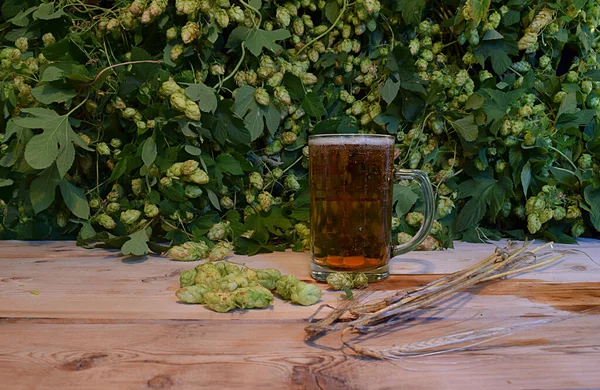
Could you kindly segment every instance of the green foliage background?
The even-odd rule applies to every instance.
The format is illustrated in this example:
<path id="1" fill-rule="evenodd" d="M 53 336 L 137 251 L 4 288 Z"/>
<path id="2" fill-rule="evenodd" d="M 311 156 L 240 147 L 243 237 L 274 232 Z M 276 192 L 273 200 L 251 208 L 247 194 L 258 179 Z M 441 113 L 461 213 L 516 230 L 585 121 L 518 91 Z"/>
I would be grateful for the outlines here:
<path id="1" fill-rule="evenodd" d="M 397 135 L 397 165 L 426 170 L 437 190 L 437 220 L 432 247 L 451 245 L 453 238 L 472 241 L 509 235 L 516 238 L 535 235 L 562 242 L 573 242 L 578 235 L 598 237 L 600 226 L 600 69 L 598 62 L 600 7 L 597 1 L 485 0 L 447 1 L 397 0 L 300 0 L 296 1 L 232 0 L 63 0 L 57 1 L 7 0 L 2 3 L 0 21 L 0 129 L 2 136 L 0 163 L 0 239 L 37 239 L 78 238 L 79 244 L 121 247 L 124 253 L 137 255 L 167 248 L 156 243 L 204 242 L 209 249 L 232 243 L 237 253 L 249 254 L 291 248 L 299 251 L 308 246 L 307 137 L 315 133 L 387 133 Z M 409 185 L 397 185 L 395 231 L 413 235 L 420 220 L 417 192 Z"/>

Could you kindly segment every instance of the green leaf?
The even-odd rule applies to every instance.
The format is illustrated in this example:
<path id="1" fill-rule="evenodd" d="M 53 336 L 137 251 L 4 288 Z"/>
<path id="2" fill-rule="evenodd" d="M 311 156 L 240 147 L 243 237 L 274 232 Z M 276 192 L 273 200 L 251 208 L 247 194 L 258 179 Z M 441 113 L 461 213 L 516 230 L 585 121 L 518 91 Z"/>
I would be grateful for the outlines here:
<path id="1" fill-rule="evenodd" d="M 165 46 L 163 50 L 163 63 L 172 67 L 174 67 L 177 65 L 171 58 L 171 53 L 178 41 L 174 40 L 169 42 L 165 45 Z"/>
<path id="2" fill-rule="evenodd" d="M 109 178 L 109 182 L 114 182 L 120 178 L 127 170 L 127 166 L 130 160 L 130 156 L 124 156 L 126 157 L 120 159 L 117 163 Z"/>
<path id="3" fill-rule="evenodd" d="M 201 149 L 195 146 L 189 144 L 184 146 L 184 150 L 189 154 L 193 156 L 197 156 L 201 155 Z"/>
<path id="4" fill-rule="evenodd" d="M 554 36 L 558 42 L 565 43 L 569 40 L 569 35 L 568 31 L 563 28 L 564 29 L 560 29 L 556 34 L 555 32 Z"/>
<path id="5" fill-rule="evenodd" d="M 397 2 L 396 11 L 401 11 L 403 20 L 408 24 L 412 25 L 416 25 L 420 23 L 422 15 L 423 10 L 426 4 L 426 0 L 399 0 Z"/>
<path id="6" fill-rule="evenodd" d="M 564 113 L 571 114 L 577 112 L 577 95 L 574 91 L 564 96 L 561 102 L 558 112 L 555 117 L 559 118 Z"/>
<path id="7" fill-rule="evenodd" d="M 341 123 L 341 119 L 329 119 L 318 122 L 311 133 L 312 134 L 328 134 L 335 133 L 339 127 Z"/>
<path id="8" fill-rule="evenodd" d="M 41 4 L 38 8 L 33 14 L 34 19 L 49 20 L 58 19 L 67 14 L 61 9 L 54 11 L 54 5 L 51 1 L 50 3 Z"/>
<path id="9" fill-rule="evenodd" d="M 155 78 L 157 73 L 160 69 L 161 65 L 157 63 L 150 63 L 146 62 L 144 63 L 138 63 L 132 64 L 131 73 L 138 79 L 143 82 L 148 81 Z M 131 61 L 136 62 L 134 61 L 154 60 L 154 58 L 142 48 L 135 46 L 131 48 Z"/>
<path id="10" fill-rule="evenodd" d="M 526 239 L 526 235 L 523 229 L 516 229 L 512 230 L 507 230 L 503 232 L 509 235 L 509 236 L 518 240 L 524 241 Z"/>
<path id="11" fill-rule="evenodd" d="M 44 70 L 41 82 L 50 82 L 65 79 L 82 82 L 88 82 L 93 80 L 88 69 L 84 65 L 68 62 L 57 62 L 49 66 Z"/>
<path id="12" fill-rule="evenodd" d="M 590 78 L 595 81 L 600 81 L 600 69 L 591 69 L 587 71 L 586 70 L 585 76 Z"/>
<path id="13" fill-rule="evenodd" d="M 325 15 L 328 21 L 332 24 L 334 23 L 339 15 L 340 11 L 340 7 L 337 1 L 338 0 L 328 0 L 325 6 Z"/>
<path id="14" fill-rule="evenodd" d="M 142 150 L 142 159 L 144 163 L 147 167 L 151 167 L 155 160 L 158 154 L 157 151 L 157 147 L 153 137 L 148 137 L 144 143 Z"/>
<path id="15" fill-rule="evenodd" d="M 577 244 L 577 240 L 571 236 L 564 233 L 570 225 L 563 223 L 557 223 L 555 224 L 551 224 L 548 228 L 543 230 L 541 233 L 543 236 L 545 238 L 556 243 L 571 244 Z"/>
<path id="16" fill-rule="evenodd" d="M 90 213 L 89 205 L 85 196 L 84 190 L 77 187 L 65 179 L 62 179 L 59 184 L 63 200 L 71 212 L 76 216 L 83 219 L 89 219 Z"/>
<path id="17" fill-rule="evenodd" d="M 8 143 L 8 142 L 13 135 L 18 134 L 20 133 L 21 129 L 24 129 L 22 127 L 17 125 L 12 118 L 7 121 L 6 127 L 6 131 L 2 140 L 3 143 Z"/>
<path id="18" fill-rule="evenodd" d="M 213 88 L 209 87 L 202 83 L 195 84 L 191 84 L 186 88 L 185 93 L 191 100 L 198 102 L 200 109 L 204 112 L 213 112 L 217 109 L 218 102 Z"/>
<path id="19" fill-rule="evenodd" d="M 284 234 L 282 233 L 292 227 L 289 219 L 282 215 L 282 208 L 276 207 L 271 209 L 268 213 L 262 212 L 258 214 L 251 215 L 246 222 L 247 227 L 250 229 L 260 233 L 268 233 L 278 235 Z"/>
<path id="20" fill-rule="evenodd" d="M 298 209 L 296 209 L 291 213 L 290 217 L 299 221 L 303 221 L 308 222 L 310 219 L 310 211 L 308 207 L 304 208 Z"/>
<path id="21" fill-rule="evenodd" d="M 509 104 L 510 103 L 515 101 L 524 93 L 523 89 L 507 92 L 502 92 L 497 90 L 487 89 L 479 89 L 476 94 L 485 98 L 485 102 L 482 107 L 487 117 L 487 123 L 492 123 L 492 133 L 496 134 L 506 114 Z"/>
<path id="22" fill-rule="evenodd" d="M 300 78 L 290 73 L 286 73 L 283 80 L 282 84 L 285 86 L 289 93 L 291 98 L 301 100 L 303 99 L 306 93 L 302 82 Z"/>
<path id="23" fill-rule="evenodd" d="M 22 0 L 4 0 L 0 12 L 4 17 L 4 19 L 14 17 L 22 9 L 24 5 L 24 1 Z"/>
<path id="24" fill-rule="evenodd" d="M 11 179 L 1 178 L 0 181 L 0 188 L 10 186 L 14 184 L 14 181 Z"/>
<path id="25" fill-rule="evenodd" d="M 575 113 L 564 113 L 558 117 L 556 124 L 556 128 L 579 127 L 577 126 L 587 125 L 593 119 L 595 114 L 595 110 L 591 109 L 585 109 L 587 110 L 582 110 Z"/>
<path id="26" fill-rule="evenodd" d="M 48 105 L 54 103 L 62 103 L 67 102 L 78 94 L 73 90 L 66 90 L 57 88 L 50 84 L 46 84 L 32 89 L 31 93 L 35 98 L 38 102 Z"/>
<path id="27" fill-rule="evenodd" d="M 44 108 L 28 108 L 21 111 L 34 115 L 31 117 L 17 117 L 13 118 L 13 121 L 23 123 L 19 125 L 26 128 L 42 128 L 46 121 L 50 121 L 54 120 L 60 116 L 53 110 Z"/>
<path id="28" fill-rule="evenodd" d="M 593 188 L 593 186 L 589 185 L 584 189 L 584 196 L 587 203 L 590 207 L 590 220 L 596 231 L 600 232 L 600 187 Z"/>
<path id="29" fill-rule="evenodd" d="M 279 126 L 281 119 L 281 113 L 275 105 L 272 104 L 266 107 L 260 108 L 260 112 L 261 112 L 265 120 L 266 125 L 271 135 L 275 134 Z"/>
<path id="30" fill-rule="evenodd" d="M 321 96 L 313 92 L 309 92 L 304 98 L 302 102 L 302 106 L 305 111 L 307 115 L 314 117 L 319 118 L 327 113 L 323 104 Z"/>
<path id="31" fill-rule="evenodd" d="M 64 148 L 60 148 L 58 156 L 56 160 L 56 164 L 60 177 L 64 177 L 73 164 L 75 157 L 75 149 L 72 147 L 68 147 Z"/>
<path id="32" fill-rule="evenodd" d="M 556 180 L 560 183 L 567 186 L 575 186 L 578 182 L 578 180 L 574 173 L 566 169 L 558 167 L 550 167 L 548 168 Z"/>
<path id="33" fill-rule="evenodd" d="M 458 187 L 460 199 L 472 197 L 459 212 L 456 229 L 461 231 L 477 224 L 483 217 L 486 211 L 486 205 L 490 206 L 490 214 L 492 222 L 501 209 L 507 196 L 514 197 L 512 181 L 506 177 L 501 177 L 495 180 L 490 167 L 486 171 L 478 173 L 472 180 L 468 180 L 460 183 Z"/>
<path id="34" fill-rule="evenodd" d="M 401 90 L 400 95 L 401 93 L 402 109 L 401 108 L 402 114 L 406 120 L 412 121 L 416 120 L 421 113 L 425 107 L 425 101 L 418 95 L 414 93 Z"/>
<path id="35" fill-rule="evenodd" d="M 581 44 L 580 46 L 583 50 L 582 49 L 582 54 L 586 52 L 590 52 L 592 49 L 592 43 L 593 41 L 592 36 L 593 36 L 590 30 L 589 26 L 578 25 L 577 27 L 576 36 Z"/>
<path id="36" fill-rule="evenodd" d="M 44 71 L 42 77 L 40 81 L 43 82 L 49 82 L 58 80 L 62 79 L 65 75 L 65 71 L 62 69 L 58 67 L 54 66 L 48 66 Z"/>
<path id="37" fill-rule="evenodd" d="M 478 133 L 478 128 L 474 121 L 474 116 L 471 114 L 461 119 L 454 121 L 450 121 L 450 122 L 454 128 L 461 137 L 467 141 L 473 141 L 477 139 Z"/>
<path id="38" fill-rule="evenodd" d="M 231 229 L 231 233 L 233 237 L 237 237 L 246 232 L 246 229 L 243 223 L 242 223 L 240 214 L 236 210 L 232 210 L 226 213 L 225 218 L 229 223 Z"/>
<path id="39" fill-rule="evenodd" d="M 465 230 L 479 223 L 485 214 L 486 208 L 485 202 L 482 197 L 473 197 L 466 203 L 460 211 L 458 215 L 456 226 L 456 230 L 460 232 Z"/>
<path id="40" fill-rule="evenodd" d="M 523 187 L 523 191 L 526 198 L 531 179 L 531 166 L 529 161 L 527 161 L 527 162 L 524 166 L 521 172 L 521 182 Z"/>
<path id="41" fill-rule="evenodd" d="M 247 255 L 251 256 L 258 253 L 261 248 L 261 243 L 255 240 L 242 237 L 237 237 L 235 240 L 235 253 L 239 255 Z"/>
<path id="42" fill-rule="evenodd" d="M 243 175 L 244 173 L 239 162 L 230 154 L 220 154 L 215 160 L 217 168 L 223 172 L 229 173 L 235 175 Z"/>
<path id="43" fill-rule="evenodd" d="M 187 201 L 187 199 L 185 196 L 185 191 L 183 186 L 179 183 L 173 183 L 173 185 L 169 187 L 165 187 L 160 190 L 163 195 L 168 199 L 174 202 L 181 203 Z M 164 211 L 162 205 L 161 207 L 161 211 Z"/>
<path id="44" fill-rule="evenodd" d="M 56 192 L 56 188 L 61 180 L 55 165 L 53 165 L 46 169 L 35 179 L 31 183 L 29 195 L 33 209 L 36 214 L 48 208 L 54 201 Z"/>
<path id="45" fill-rule="evenodd" d="M 323 69 L 331 67 L 336 64 L 337 61 L 339 57 L 333 52 L 327 52 L 320 56 L 318 60 L 315 64 L 315 68 L 321 68 Z"/>
<path id="46" fill-rule="evenodd" d="M 289 31 L 285 29 L 280 29 L 271 31 L 267 31 L 258 29 L 253 29 L 246 43 L 247 47 L 253 55 L 257 57 L 262 53 L 262 49 L 265 48 L 274 53 L 276 53 L 284 49 L 279 45 L 274 43 L 275 41 L 282 40 L 289 38 L 291 35 Z"/>
<path id="47" fill-rule="evenodd" d="M 474 93 L 470 95 L 465 104 L 465 108 L 468 110 L 475 110 L 481 108 L 485 102 L 485 99 L 479 95 L 475 93 Z"/>
<path id="48" fill-rule="evenodd" d="M 486 58 L 490 59 L 494 72 L 499 75 L 502 75 L 512 64 L 511 56 L 518 54 L 518 47 L 514 38 L 507 35 L 504 39 L 498 39 L 482 41 L 475 51 L 475 56 L 480 65 L 484 66 Z"/>
<path id="49" fill-rule="evenodd" d="M 73 131 L 70 124 L 68 115 L 59 116 L 55 111 L 42 108 L 28 108 L 21 111 L 30 114 L 27 118 L 18 117 L 13 119 L 16 124 L 22 127 L 34 129 L 40 128 L 44 130 L 42 134 L 35 135 L 27 144 L 25 151 L 25 159 L 30 166 L 35 169 L 44 169 L 50 166 L 59 157 L 59 153 L 65 153 L 62 159 L 61 169 L 61 176 L 71 167 L 62 166 L 65 163 L 69 162 L 70 156 L 74 156 L 74 144 L 88 150 L 87 144 Z"/>
<path id="50" fill-rule="evenodd" d="M 393 81 L 391 77 L 388 77 L 382 87 L 380 84 L 379 88 L 381 96 L 386 102 L 386 103 L 391 104 L 396 97 L 400 88 L 400 81 Z"/>
<path id="51" fill-rule="evenodd" d="M 97 233 L 93 227 L 89 222 L 83 222 L 77 238 L 79 246 L 79 242 L 85 241 L 94 237 Z"/>
<path id="52" fill-rule="evenodd" d="M 462 14 L 467 20 L 473 20 L 477 22 L 481 22 L 485 17 L 488 10 L 490 6 L 491 0 L 467 0 L 464 7 Z"/>
<path id="53" fill-rule="evenodd" d="M 29 20 L 28 16 L 38 8 L 39 7 L 31 7 L 26 10 L 22 11 L 21 11 L 11 19 L 7 20 L 7 23 L 11 23 L 17 26 L 24 27 L 28 26 L 29 24 Z"/>
<path id="54" fill-rule="evenodd" d="M 192 222 L 190 226 L 193 231 L 197 231 L 201 235 L 205 235 L 211 228 L 214 224 L 220 221 L 220 218 L 218 214 L 213 212 L 211 212 L 204 215 L 198 217 Z"/>
<path id="55" fill-rule="evenodd" d="M 467 180 L 459 184 L 458 189 L 459 194 L 459 198 L 462 199 L 469 197 L 480 197 L 488 193 L 493 186 L 495 185 L 496 181 L 491 175 L 482 175 L 478 176 L 471 180 Z"/>
<path id="56" fill-rule="evenodd" d="M 492 187 L 488 197 L 485 198 L 485 200 L 489 206 L 489 213 L 493 221 L 501 210 L 507 197 L 514 197 L 513 184 L 511 180 L 507 177 L 501 176 Z"/>
<path id="57" fill-rule="evenodd" d="M 234 117 L 231 111 L 231 106 L 233 106 L 233 102 L 229 101 L 223 101 L 220 105 L 220 107 L 217 113 L 217 126 L 222 126 L 226 128 L 228 133 L 229 138 L 234 144 L 243 145 L 249 145 L 251 142 L 251 136 L 248 130 L 244 127 L 244 123 L 241 119 Z"/>
<path id="58" fill-rule="evenodd" d="M 257 107 L 254 97 L 255 88 L 248 85 L 245 85 L 236 90 L 234 109 L 235 114 L 243 118 L 247 111 L 253 107 Z"/>
<path id="59" fill-rule="evenodd" d="M 427 90 L 423 87 L 422 81 L 419 77 L 419 79 L 401 79 L 400 86 L 401 88 L 409 91 L 416 92 L 422 94 L 427 94 Z"/>
<path id="60" fill-rule="evenodd" d="M 209 188 L 206 189 L 206 190 L 209 200 L 213 206 L 215 208 L 220 211 L 221 211 L 221 209 L 218 197 L 217 196 L 213 190 Z"/>
<path id="61" fill-rule="evenodd" d="M 231 33 L 227 45 L 228 47 L 232 47 L 238 43 L 245 43 L 246 48 L 256 57 L 260 56 L 264 47 L 274 53 L 280 52 L 283 48 L 279 45 L 275 43 L 275 41 L 284 40 L 290 37 L 291 35 L 289 31 L 285 29 L 280 29 L 271 31 L 267 31 L 256 28 L 252 29 L 242 26 L 235 28 Z"/>
<path id="62" fill-rule="evenodd" d="M 148 241 L 147 244 L 149 248 L 149 250 L 153 252 L 153 253 L 162 254 L 166 253 L 170 249 L 170 245 L 162 245 L 158 243 L 150 241 Z"/>
<path id="63" fill-rule="evenodd" d="M 142 229 L 130 235 L 129 234 L 130 239 L 124 243 L 121 249 L 122 254 L 125 255 L 142 256 L 148 253 L 149 249 L 147 242 L 148 242 L 148 238 L 146 234 L 145 229 Z"/>
<path id="64" fill-rule="evenodd" d="M 244 119 L 244 123 L 246 127 L 250 133 L 252 141 L 256 140 L 262 133 L 264 129 L 264 124 L 263 117 L 262 113 L 258 110 L 252 111 L 247 114 Z"/>
<path id="65" fill-rule="evenodd" d="M 255 88 L 247 85 L 236 90 L 236 95 L 233 112 L 240 117 L 244 117 L 244 123 L 250 134 L 252 141 L 256 140 L 262 133 L 266 122 L 268 129 L 272 135 L 276 132 L 280 121 L 280 112 L 273 104 L 265 107 L 260 107 L 254 98 Z M 229 129 L 237 129 L 232 120 L 227 120 Z"/>
<path id="66" fill-rule="evenodd" d="M 395 184 L 393 190 L 393 203 L 396 203 L 395 209 L 397 216 L 402 216 L 409 212 L 413 205 L 415 204 L 419 197 L 413 190 L 411 186 L 407 186 L 399 184 Z"/>
<path id="67" fill-rule="evenodd" d="M 491 30 L 486 31 L 482 39 L 484 41 L 495 40 L 504 38 L 504 36 L 494 29 L 489 29 Z"/>
<path id="68" fill-rule="evenodd" d="M 584 7 L 587 2 L 587 0 L 573 0 L 572 3 L 573 6 L 575 10 L 579 11 L 580 10 Z"/>
<path id="69" fill-rule="evenodd" d="M 50 61 L 71 61 L 78 62 L 84 65 L 89 59 L 85 53 L 74 43 L 69 39 L 71 38 L 67 37 L 51 45 L 47 46 L 42 49 L 42 52 L 46 58 Z"/>

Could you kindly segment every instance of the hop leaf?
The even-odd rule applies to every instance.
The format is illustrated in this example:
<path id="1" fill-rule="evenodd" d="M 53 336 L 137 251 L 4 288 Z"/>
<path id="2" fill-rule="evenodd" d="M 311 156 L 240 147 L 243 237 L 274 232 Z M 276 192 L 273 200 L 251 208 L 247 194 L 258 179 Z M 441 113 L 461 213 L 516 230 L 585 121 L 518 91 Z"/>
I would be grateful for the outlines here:
<path id="1" fill-rule="evenodd" d="M 264 48 L 276 53 L 283 49 L 281 46 L 275 43 L 275 41 L 282 40 L 289 38 L 291 35 L 289 31 L 285 29 L 280 29 L 271 31 L 267 31 L 255 28 L 256 29 L 250 29 L 246 27 L 237 27 L 230 35 L 227 46 L 232 47 L 238 42 L 244 42 L 246 46 L 254 56 L 259 57 Z"/>
<path id="2" fill-rule="evenodd" d="M 148 239 L 147 235 L 144 229 L 142 229 L 128 236 L 131 238 L 122 246 L 121 251 L 124 255 L 142 256 L 148 253 L 149 249 L 148 244 L 147 246 Z"/>
<path id="3" fill-rule="evenodd" d="M 12 118 L 15 124 L 22 127 L 32 129 L 43 129 L 42 133 L 34 136 L 27 144 L 25 151 L 25 159 L 30 166 L 35 169 L 44 169 L 48 167 L 56 161 L 60 177 L 63 177 L 71 167 L 75 158 L 75 145 L 89 151 L 86 142 L 73 131 L 69 122 L 69 115 L 59 115 L 53 110 L 42 108 L 28 108 L 21 111 L 32 115 L 26 118 L 18 117 Z"/>

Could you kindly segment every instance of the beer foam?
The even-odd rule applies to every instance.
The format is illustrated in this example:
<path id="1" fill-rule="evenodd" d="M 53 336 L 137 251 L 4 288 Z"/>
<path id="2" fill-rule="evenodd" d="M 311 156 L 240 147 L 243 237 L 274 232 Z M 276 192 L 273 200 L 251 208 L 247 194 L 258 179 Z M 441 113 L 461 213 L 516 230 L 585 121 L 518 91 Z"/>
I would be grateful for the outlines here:
<path id="1" fill-rule="evenodd" d="M 394 144 L 394 138 L 388 136 L 366 135 L 351 135 L 337 136 L 321 136 L 311 137 L 309 140 L 309 145 L 329 145 L 334 146 L 353 145 L 376 146 L 388 146 Z"/>

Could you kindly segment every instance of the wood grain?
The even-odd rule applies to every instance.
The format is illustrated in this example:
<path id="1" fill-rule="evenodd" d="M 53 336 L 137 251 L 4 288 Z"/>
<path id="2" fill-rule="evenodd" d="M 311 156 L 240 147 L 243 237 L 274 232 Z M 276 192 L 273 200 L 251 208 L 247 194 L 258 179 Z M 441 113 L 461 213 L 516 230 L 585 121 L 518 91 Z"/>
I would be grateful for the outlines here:
<path id="1" fill-rule="evenodd" d="M 270 309 L 217 314 L 198 306 L 179 304 L 174 296 L 179 272 L 197 264 L 174 262 L 154 255 L 142 260 L 123 259 L 116 251 L 78 249 L 72 242 L 0 242 L 0 389 L 135 389 L 146 388 L 267 389 L 535 389 L 600 388 L 600 311 L 594 311 L 600 304 L 600 241 L 585 240 L 576 248 L 588 254 L 574 251 L 553 267 L 472 289 L 428 311 L 389 334 L 362 340 L 365 345 L 392 346 L 450 333 L 548 318 L 566 320 L 541 326 L 456 353 L 394 362 L 378 361 L 357 357 L 342 349 L 340 338 L 336 333 L 309 343 L 304 341 L 304 325 L 316 307 L 300 307 L 277 299 Z M 441 252 L 413 252 L 392 262 L 393 277 L 378 285 L 379 293 L 418 285 L 476 262 L 494 250 L 493 246 L 456 243 L 457 249 Z M 309 282 L 308 254 L 288 252 L 232 259 L 256 267 L 274 266 Z M 325 291 L 322 303 L 335 303 L 340 293 Z"/>

